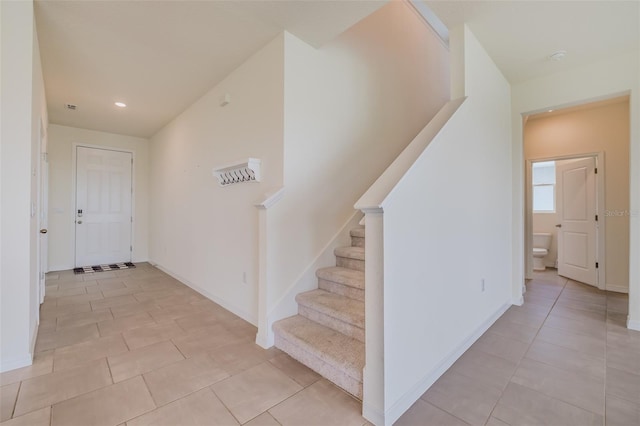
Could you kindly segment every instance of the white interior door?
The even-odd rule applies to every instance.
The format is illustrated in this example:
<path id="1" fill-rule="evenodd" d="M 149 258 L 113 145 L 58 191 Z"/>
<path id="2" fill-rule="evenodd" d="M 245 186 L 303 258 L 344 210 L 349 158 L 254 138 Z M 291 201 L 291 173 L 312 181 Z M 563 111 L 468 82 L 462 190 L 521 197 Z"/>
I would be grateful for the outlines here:
<path id="1" fill-rule="evenodd" d="M 40 231 L 39 252 L 39 302 L 44 303 L 46 284 L 46 272 L 48 272 L 48 197 L 49 167 L 47 149 L 47 142 L 43 126 L 41 123 L 40 134 L 41 141 L 40 154 L 40 172 L 39 193 L 40 197 L 39 204 L 39 227 Z"/>
<path id="2" fill-rule="evenodd" d="M 132 191 L 132 153 L 84 147 L 77 147 L 76 158 L 76 249 L 75 267 L 89 266 L 131 261 Z"/>
<path id="3" fill-rule="evenodd" d="M 590 285 L 597 286 L 597 270 L 596 266 L 597 254 L 595 167 L 595 159 L 591 157 L 564 163 L 557 163 L 557 212 L 560 220 L 558 232 L 558 271 L 559 275 Z"/>

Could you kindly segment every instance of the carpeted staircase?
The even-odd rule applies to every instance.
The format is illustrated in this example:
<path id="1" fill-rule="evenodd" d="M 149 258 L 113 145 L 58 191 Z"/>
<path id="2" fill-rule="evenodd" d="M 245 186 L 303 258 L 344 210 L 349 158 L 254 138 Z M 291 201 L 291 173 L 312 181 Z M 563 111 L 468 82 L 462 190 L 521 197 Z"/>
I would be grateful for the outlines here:
<path id="1" fill-rule="evenodd" d="M 365 358 L 364 305 L 364 227 L 351 230 L 352 246 L 335 248 L 336 266 L 319 269 L 316 273 L 318 280 L 318 289 L 296 295 L 298 306 L 298 315 L 284 319 L 273 324 L 276 346 L 291 356 L 358 398 L 362 399 L 362 374 Z"/>

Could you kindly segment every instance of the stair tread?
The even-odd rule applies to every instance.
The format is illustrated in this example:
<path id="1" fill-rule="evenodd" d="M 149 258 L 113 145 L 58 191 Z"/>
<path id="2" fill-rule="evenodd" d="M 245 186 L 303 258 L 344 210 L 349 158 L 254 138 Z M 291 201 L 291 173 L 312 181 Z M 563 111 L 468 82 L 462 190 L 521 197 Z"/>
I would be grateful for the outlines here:
<path id="1" fill-rule="evenodd" d="M 365 361 L 365 350 L 364 343 L 301 316 L 297 315 L 279 321 L 273 324 L 273 330 L 284 338 L 300 347 L 312 355 L 337 368 L 358 381 L 362 381 L 362 371 Z"/>
<path id="2" fill-rule="evenodd" d="M 339 257 L 348 258 L 358 260 L 365 260 L 365 252 L 363 247 L 345 246 L 347 247 L 339 247 L 334 250 L 334 254 Z"/>
<path id="3" fill-rule="evenodd" d="M 320 289 L 314 290 L 298 294 L 296 298 L 297 303 L 344 322 L 360 328 L 364 328 L 365 315 L 364 310 L 364 302 L 353 299 L 337 294 Z"/>
<path id="4" fill-rule="evenodd" d="M 351 229 L 350 234 L 352 237 L 356 237 L 363 238 L 365 237 L 365 229 L 364 227 L 361 227 L 357 228 Z"/>
<path id="5" fill-rule="evenodd" d="M 318 278 L 356 288 L 360 289 L 364 289 L 365 285 L 365 277 L 364 272 L 346 268 L 334 266 L 332 267 L 321 268 L 316 271 L 316 275 Z"/>

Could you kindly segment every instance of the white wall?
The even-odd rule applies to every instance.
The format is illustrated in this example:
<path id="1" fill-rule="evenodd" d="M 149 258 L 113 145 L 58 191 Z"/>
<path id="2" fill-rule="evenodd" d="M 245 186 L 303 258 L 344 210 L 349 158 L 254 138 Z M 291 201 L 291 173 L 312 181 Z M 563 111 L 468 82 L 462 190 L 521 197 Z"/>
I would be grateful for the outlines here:
<path id="1" fill-rule="evenodd" d="M 75 192 L 73 176 L 74 169 L 73 156 L 76 144 L 132 151 L 134 156 L 134 195 L 133 206 L 134 212 L 133 237 L 133 262 L 148 261 L 149 216 L 149 141 L 142 138 L 51 124 L 48 134 L 49 168 L 49 269 L 53 271 L 75 268 L 75 225 L 74 202 Z"/>
<path id="2" fill-rule="evenodd" d="M 377 424 L 392 424 L 512 303 L 511 268 L 511 166 L 510 85 L 467 27 L 450 31 L 452 55 L 464 48 L 464 89 L 467 99 L 422 153 L 412 167 L 380 205 L 383 211 L 383 303 L 383 329 L 380 334 L 384 342 L 384 382 L 384 401 L 380 418 L 373 409 L 368 413 Z M 365 382 L 365 404 L 370 385 Z"/>
<path id="3" fill-rule="evenodd" d="M 38 313 L 37 249 L 38 229 L 37 211 L 38 199 L 38 176 L 37 165 L 40 122 L 47 119 L 42 107 L 45 103 L 44 91 L 32 2 L 0 2 L 1 71 L 1 112 L 0 179 L 1 185 L 0 236 L 0 372 L 31 364 L 37 327 Z"/>
<path id="4" fill-rule="evenodd" d="M 285 57 L 284 198 L 269 211 L 273 231 L 270 251 L 275 254 L 270 265 L 274 286 L 269 292 L 270 322 L 296 313 L 295 294 L 317 286 L 314 271 L 307 270 L 329 245 L 333 238 L 355 213 L 353 204 L 426 124 L 449 98 L 448 49 L 405 2 L 390 2 L 320 49 L 315 49 L 289 34 L 285 34 Z M 335 262 L 334 256 L 328 256 L 329 262 Z"/>
<path id="5" fill-rule="evenodd" d="M 255 323 L 257 314 L 257 212 L 254 206 L 269 190 L 282 186 L 283 150 L 283 115 L 284 35 L 279 35 L 159 132 L 151 138 L 150 181 L 151 196 L 150 213 L 150 259 L 165 270 L 245 319 Z M 239 184 L 221 188 L 212 174 L 212 168 L 253 156 L 262 160 L 262 182 Z M 220 107 L 220 99 L 227 92 L 232 100 L 226 107 Z"/>
<path id="6" fill-rule="evenodd" d="M 629 207 L 631 212 L 640 212 L 640 80 L 639 51 L 634 51 L 595 63 L 520 83 L 512 87 L 513 170 L 514 218 L 514 229 L 513 242 L 515 259 L 524 259 L 524 244 L 530 245 L 530 241 L 522 241 L 525 234 L 524 223 L 524 179 L 523 130 L 522 115 L 601 99 L 621 94 L 630 94 L 630 125 L 631 129 L 629 162 L 630 166 L 630 186 Z M 629 217 L 629 326 L 640 331 L 640 263 L 635 260 L 640 258 L 640 214 L 634 214 Z M 525 272 L 523 263 L 519 260 L 514 271 L 514 283 L 523 283 Z"/>

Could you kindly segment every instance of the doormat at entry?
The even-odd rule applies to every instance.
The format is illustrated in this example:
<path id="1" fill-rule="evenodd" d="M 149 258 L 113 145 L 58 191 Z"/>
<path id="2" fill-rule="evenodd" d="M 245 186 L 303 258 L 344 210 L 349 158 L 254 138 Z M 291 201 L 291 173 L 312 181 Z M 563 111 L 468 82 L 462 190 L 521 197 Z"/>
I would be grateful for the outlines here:
<path id="1" fill-rule="evenodd" d="M 126 269 L 133 268 L 137 267 L 133 263 L 129 262 L 123 263 L 109 264 L 93 266 L 89 266 L 74 268 L 74 274 L 83 274 L 108 271 Z"/>

